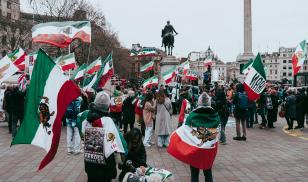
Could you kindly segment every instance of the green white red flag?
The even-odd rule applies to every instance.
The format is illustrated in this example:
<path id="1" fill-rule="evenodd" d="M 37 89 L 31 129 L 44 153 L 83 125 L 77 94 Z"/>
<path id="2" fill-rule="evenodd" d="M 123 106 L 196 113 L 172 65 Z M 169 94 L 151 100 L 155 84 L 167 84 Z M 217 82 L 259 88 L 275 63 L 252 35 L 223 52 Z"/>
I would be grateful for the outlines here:
<path id="1" fill-rule="evenodd" d="M 8 56 L 3 57 L 0 61 L 0 84 L 18 71 L 19 71 L 18 67 L 15 66 L 12 61 Z"/>
<path id="2" fill-rule="evenodd" d="M 151 77 L 147 79 L 143 82 L 143 89 L 145 90 L 147 88 L 151 88 L 153 86 L 157 86 L 158 84 L 158 76 L 155 76 Z"/>
<path id="3" fill-rule="evenodd" d="M 249 70 L 251 67 L 254 61 L 253 59 L 250 59 L 248 63 L 244 64 L 240 71 L 242 74 L 246 74 L 250 71 Z"/>
<path id="4" fill-rule="evenodd" d="M 306 40 L 303 40 L 296 48 L 295 52 L 292 57 L 293 76 L 295 76 L 299 71 L 304 63 L 305 60 L 307 56 L 307 51 Z"/>
<path id="5" fill-rule="evenodd" d="M 100 69 L 97 74 L 97 79 L 92 89 L 103 88 L 105 85 L 111 78 L 114 74 L 113 59 L 112 53 L 110 53 L 106 58 L 104 61 L 103 65 Z"/>
<path id="6" fill-rule="evenodd" d="M 87 67 L 87 66 L 88 65 L 84 64 L 82 65 L 75 70 L 71 78 L 73 80 L 81 81 L 79 80 L 82 79 L 84 77 L 85 71 Z"/>
<path id="7" fill-rule="evenodd" d="M 91 75 L 100 70 L 101 66 L 102 66 L 102 62 L 103 62 L 101 57 L 99 57 L 94 61 L 87 67 L 85 71 L 86 73 Z"/>
<path id="8" fill-rule="evenodd" d="M 152 61 L 146 64 L 140 68 L 140 72 L 147 72 L 153 70 L 154 66 L 154 61 Z"/>
<path id="9" fill-rule="evenodd" d="M 196 71 L 189 69 L 186 74 L 185 77 L 190 80 L 197 80 L 198 78 L 198 73 Z"/>
<path id="10" fill-rule="evenodd" d="M 196 168 L 201 169 L 210 169 L 212 166 L 215 159 L 217 153 L 218 143 L 219 126 L 220 120 L 218 113 L 214 111 L 211 107 L 198 107 L 190 113 L 183 125 L 171 134 L 169 148 L 168 146 L 167 152 L 174 157 L 179 160 Z"/>
<path id="11" fill-rule="evenodd" d="M 91 23 L 88 21 L 66 21 L 64 22 L 53 22 L 43 23 L 35 25 L 32 29 L 32 38 L 34 42 L 48 44 L 62 48 L 66 48 L 75 39 L 79 39 L 84 42 L 90 43 L 91 41 Z"/>
<path id="12" fill-rule="evenodd" d="M 61 70 L 54 62 L 41 48 L 38 53 L 38 57 L 33 70 L 29 88 L 28 91 L 24 119 L 17 133 L 12 142 L 12 145 L 19 144 L 31 144 L 42 148 L 46 150 L 47 154 L 41 162 L 38 169 L 42 169 L 51 162 L 56 154 L 59 144 L 61 132 L 62 119 L 68 105 L 81 94 L 79 87 L 75 85 L 73 81 L 67 79 L 63 74 Z"/>
<path id="13" fill-rule="evenodd" d="M 25 77 L 27 77 L 26 74 L 21 74 L 18 79 L 18 86 L 20 91 L 24 92 L 25 91 L 28 84 L 27 78 Z"/>
<path id="14" fill-rule="evenodd" d="M 82 88 L 85 92 L 86 91 L 90 89 L 94 89 L 95 85 L 96 82 L 98 77 L 98 73 L 96 73 L 92 75 L 86 74 L 83 80 L 83 84 Z"/>
<path id="15" fill-rule="evenodd" d="M 258 99 L 265 88 L 266 84 L 266 75 L 260 54 L 258 54 L 248 72 L 246 77 L 244 81 L 244 86 L 245 90 L 247 93 L 249 100 L 254 100 Z"/>
<path id="16" fill-rule="evenodd" d="M 168 84 L 172 82 L 172 81 L 175 77 L 175 73 L 176 67 L 174 67 L 170 69 L 163 73 L 163 78 L 166 84 Z"/>
<path id="17" fill-rule="evenodd" d="M 75 54 L 74 53 L 70 53 L 70 54 L 58 57 L 55 61 L 60 67 L 61 65 L 62 71 L 66 71 L 72 69 L 74 69 L 76 66 Z"/>
<path id="18" fill-rule="evenodd" d="M 186 75 L 188 71 L 190 68 L 190 66 L 189 61 L 186 61 L 179 66 L 182 68 L 183 68 L 183 75 Z"/>
<path id="19" fill-rule="evenodd" d="M 157 55 L 157 53 L 156 48 L 143 48 L 138 52 L 138 56 L 143 57 L 149 56 L 153 56 Z"/>
<path id="20" fill-rule="evenodd" d="M 8 55 L 9 58 L 13 61 L 14 65 L 16 65 L 20 71 L 24 71 L 25 69 L 25 59 L 27 55 L 27 54 L 23 49 L 19 48 L 17 49 L 13 52 L 9 54 Z"/>
<path id="21" fill-rule="evenodd" d="M 204 61 L 204 65 L 205 67 L 212 66 L 213 61 L 211 56 L 208 56 Z"/>

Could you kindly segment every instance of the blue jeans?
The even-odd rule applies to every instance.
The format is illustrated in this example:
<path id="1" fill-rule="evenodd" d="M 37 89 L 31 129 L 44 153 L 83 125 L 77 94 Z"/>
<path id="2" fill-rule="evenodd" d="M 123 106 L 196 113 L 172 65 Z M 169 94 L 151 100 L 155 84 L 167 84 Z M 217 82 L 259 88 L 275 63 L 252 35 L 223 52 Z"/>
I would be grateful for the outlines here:
<path id="1" fill-rule="evenodd" d="M 169 135 L 158 135 L 157 139 L 157 143 L 158 147 L 164 147 L 162 146 L 168 147 L 169 145 Z"/>
<path id="2" fill-rule="evenodd" d="M 255 117 L 255 111 L 252 109 L 248 109 L 248 116 L 246 121 L 247 125 L 248 128 L 252 128 L 253 126 L 254 121 Z"/>

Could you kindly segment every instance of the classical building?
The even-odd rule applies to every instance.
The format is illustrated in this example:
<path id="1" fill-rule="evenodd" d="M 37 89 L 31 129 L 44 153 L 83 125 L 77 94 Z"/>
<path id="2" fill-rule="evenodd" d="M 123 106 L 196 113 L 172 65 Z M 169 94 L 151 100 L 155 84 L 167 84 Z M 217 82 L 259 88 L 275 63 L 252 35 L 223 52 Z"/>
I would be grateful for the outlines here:
<path id="1" fill-rule="evenodd" d="M 275 81 L 288 80 L 291 82 L 293 79 L 292 58 L 293 53 L 294 53 L 296 48 L 292 48 L 280 47 L 278 51 L 279 52 L 266 53 L 268 52 L 264 53 L 261 54 L 263 60 L 264 66 L 265 64 L 266 70 L 267 80 L 271 81 Z M 308 72 L 308 67 L 307 60 L 305 60 L 304 64 L 299 73 Z"/>
<path id="2" fill-rule="evenodd" d="M 227 77 L 227 65 L 211 50 L 210 45 L 207 50 L 204 52 L 191 52 L 189 56 L 190 65 L 191 69 L 192 69 L 198 72 L 199 84 L 202 84 L 203 82 L 203 75 L 208 69 L 208 68 L 204 63 L 205 60 L 212 60 L 212 64 L 211 68 L 212 72 L 215 69 L 218 74 L 218 79 L 221 80 L 226 81 Z"/>
<path id="3" fill-rule="evenodd" d="M 238 80 L 236 81 L 240 80 L 238 79 L 240 76 L 240 66 L 238 62 L 228 62 L 227 64 L 226 62 L 227 72 L 226 70 L 227 74 L 227 77 L 226 82 L 229 83 L 233 83 L 231 82 Z"/>

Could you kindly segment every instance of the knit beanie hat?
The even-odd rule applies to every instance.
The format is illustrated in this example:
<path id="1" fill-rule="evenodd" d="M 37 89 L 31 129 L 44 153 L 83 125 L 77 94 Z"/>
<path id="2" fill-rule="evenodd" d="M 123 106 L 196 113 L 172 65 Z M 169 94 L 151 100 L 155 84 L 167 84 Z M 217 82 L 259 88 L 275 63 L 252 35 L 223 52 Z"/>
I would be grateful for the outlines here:
<path id="1" fill-rule="evenodd" d="M 198 102 L 198 106 L 211 106 L 211 97 L 205 92 L 203 93 L 199 96 Z"/>
<path id="2" fill-rule="evenodd" d="M 106 92 L 102 91 L 98 93 L 97 94 L 96 96 L 93 104 L 95 105 L 95 109 L 102 112 L 108 112 L 110 104 L 110 97 Z"/>

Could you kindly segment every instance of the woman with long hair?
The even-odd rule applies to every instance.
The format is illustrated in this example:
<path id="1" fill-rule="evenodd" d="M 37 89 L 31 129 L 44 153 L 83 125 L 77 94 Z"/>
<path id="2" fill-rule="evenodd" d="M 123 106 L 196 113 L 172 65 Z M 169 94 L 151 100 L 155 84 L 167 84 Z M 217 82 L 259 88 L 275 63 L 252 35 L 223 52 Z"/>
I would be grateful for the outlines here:
<path id="1" fill-rule="evenodd" d="M 149 92 L 149 93 L 146 94 L 144 102 L 143 111 L 143 118 L 145 125 L 145 136 L 143 142 L 144 146 L 149 147 L 151 146 L 151 141 L 153 129 L 153 120 L 155 116 L 155 105 L 153 99 L 153 94 Z"/>
<path id="2" fill-rule="evenodd" d="M 172 106 L 171 102 L 169 98 L 165 96 L 165 94 L 163 90 L 162 91 L 161 89 L 157 95 L 157 109 L 156 118 L 155 129 L 155 133 L 157 136 L 157 143 L 158 147 L 168 147 L 169 143 L 169 136 L 172 132 L 171 123 L 172 110 Z"/>

